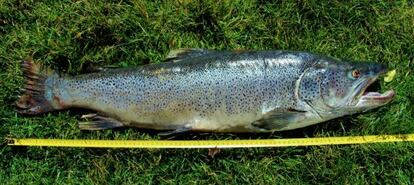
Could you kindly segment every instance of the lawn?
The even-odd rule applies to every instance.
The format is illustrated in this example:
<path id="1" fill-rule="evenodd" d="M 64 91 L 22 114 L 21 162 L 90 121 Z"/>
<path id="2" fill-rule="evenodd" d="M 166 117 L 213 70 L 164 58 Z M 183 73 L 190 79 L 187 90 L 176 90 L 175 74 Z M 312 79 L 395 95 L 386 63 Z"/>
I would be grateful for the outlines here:
<path id="1" fill-rule="evenodd" d="M 277 2 L 236 0 L 232 1 L 193 1 L 187 0 L 155 1 L 81 1 L 0 0 L 0 140 L 7 137 L 28 138 L 57 138 L 130 139 L 160 139 L 154 131 L 133 128 L 101 131 L 81 131 L 76 127 L 83 110 L 71 110 L 30 117 L 15 114 L 13 103 L 19 95 L 18 90 L 23 84 L 22 72 L 19 66 L 21 60 L 30 57 L 63 73 L 74 75 L 88 72 L 92 66 L 109 66 L 128 67 L 160 62 L 172 48 L 205 48 L 221 50 L 248 49 L 266 50 L 275 49 L 308 51 L 339 58 L 380 62 L 397 71 L 395 79 L 387 84 L 381 80 L 381 90 L 394 89 L 398 95 L 389 105 L 366 113 L 346 117 L 298 130 L 268 134 L 226 134 L 196 133 L 178 136 L 174 139 L 203 139 L 278 138 L 380 134 L 414 133 L 414 1 L 357 1 L 345 3 L 338 1 L 303 1 Z M 339 184 L 366 184 L 370 183 L 411 184 L 414 180 L 414 143 L 385 144 L 248 149 L 224 149 L 212 158 L 206 149 L 85 149 L 25 147 L 6 147 L 4 141 L 0 147 L 0 184 L 159 184 L 316 184 L 333 182 Z"/>

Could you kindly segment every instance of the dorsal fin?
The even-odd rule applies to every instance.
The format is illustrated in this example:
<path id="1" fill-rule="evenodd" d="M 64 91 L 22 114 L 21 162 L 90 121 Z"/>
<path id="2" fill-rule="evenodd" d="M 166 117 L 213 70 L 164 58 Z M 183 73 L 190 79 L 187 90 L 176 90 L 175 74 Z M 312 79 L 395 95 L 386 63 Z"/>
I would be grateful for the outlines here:
<path id="1" fill-rule="evenodd" d="M 214 52 L 213 50 L 194 48 L 180 48 L 182 49 L 171 50 L 167 56 L 165 60 L 165 61 L 172 62 L 177 62 L 182 60 L 196 57 L 210 53 Z"/>

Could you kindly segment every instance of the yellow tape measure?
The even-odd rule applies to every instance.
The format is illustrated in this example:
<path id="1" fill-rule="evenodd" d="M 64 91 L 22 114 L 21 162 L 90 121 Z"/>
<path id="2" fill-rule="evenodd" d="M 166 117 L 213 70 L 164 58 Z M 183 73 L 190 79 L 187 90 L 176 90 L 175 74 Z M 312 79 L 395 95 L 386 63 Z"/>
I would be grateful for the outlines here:
<path id="1" fill-rule="evenodd" d="M 261 147 L 279 147 L 302 146 L 331 145 L 360 144 L 394 142 L 414 142 L 414 134 L 406 134 L 404 135 L 380 135 L 358 136 L 336 137 L 301 138 L 277 139 L 238 140 L 94 140 L 62 139 L 8 139 L 8 145 L 13 146 L 36 146 L 59 147 L 73 147 L 96 148 L 238 148 Z"/>

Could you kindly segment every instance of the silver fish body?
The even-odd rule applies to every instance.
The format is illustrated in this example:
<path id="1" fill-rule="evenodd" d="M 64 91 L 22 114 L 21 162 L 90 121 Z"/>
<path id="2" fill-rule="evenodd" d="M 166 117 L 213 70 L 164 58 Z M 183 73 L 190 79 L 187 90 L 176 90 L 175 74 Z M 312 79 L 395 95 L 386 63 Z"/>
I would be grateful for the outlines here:
<path id="1" fill-rule="evenodd" d="M 363 111 L 383 105 L 391 100 L 393 92 L 377 95 L 386 97 L 386 101 L 374 106 L 355 109 L 345 109 L 345 104 L 350 104 L 349 93 L 342 95 L 338 98 L 338 91 L 344 92 L 352 88 L 356 89 L 353 80 L 351 84 L 348 80 L 334 79 L 336 86 L 344 86 L 342 89 L 334 86 L 329 78 L 338 78 L 340 71 L 337 67 L 352 68 L 358 64 L 342 62 L 336 59 L 303 52 L 273 51 L 250 51 L 236 52 L 193 49 L 180 51 L 172 54 L 169 62 L 148 65 L 127 69 L 114 69 L 71 77 L 67 76 L 49 75 L 44 79 L 44 97 L 49 104 L 50 109 L 57 110 L 75 107 L 91 109 L 106 117 L 111 117 L 91 127 L 94 122 L 85 122 L 83 129 L 92 129 L 109 128 L 123 126 L 130 126 L 163 130 L 183 130 L 226 132 L 263 132 L 288 130 L 307 126 L 345 115 Z M 369 63 L 365 68 L 376 77 L 385 70 L 382 66 Z M 341 106 L 335 107 L 330 104 L 336 101 L 344 101 Z M 362 96 L 359 91 L 352 96 Z M 334 96 L 339 100 L 334 100 L 329 96 Z"/>

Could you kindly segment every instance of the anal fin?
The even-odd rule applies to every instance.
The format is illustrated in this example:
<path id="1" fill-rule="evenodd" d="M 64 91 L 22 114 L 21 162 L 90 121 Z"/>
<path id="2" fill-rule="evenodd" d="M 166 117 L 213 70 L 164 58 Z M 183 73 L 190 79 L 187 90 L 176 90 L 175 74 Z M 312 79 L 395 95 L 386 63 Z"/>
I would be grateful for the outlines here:
<path id="1" fill-rule="evenodd" d="M 99 130 L 110 129 L 114 128 L 123 127 L 124 125 L 123 123 L 115 119 L 107 117 L 105 117 L 95 114 L 86 114 L 88 115 L 84 115 L 80 118 L 84 118 L 91 119 L 90 121 L 80 122 L 79 123 L 79 128 L 82 130 Z"/>
<path id="2" fill-rule="evenodd" d="M 193 129 L 190 127 L 182 126 L 184 127 L 180 127 L 174 130 L 163 132 L 158 133 L 158 135 L 163 136 L 170 136 L 172 135 L 184 133 L 189 131 Z"/>

